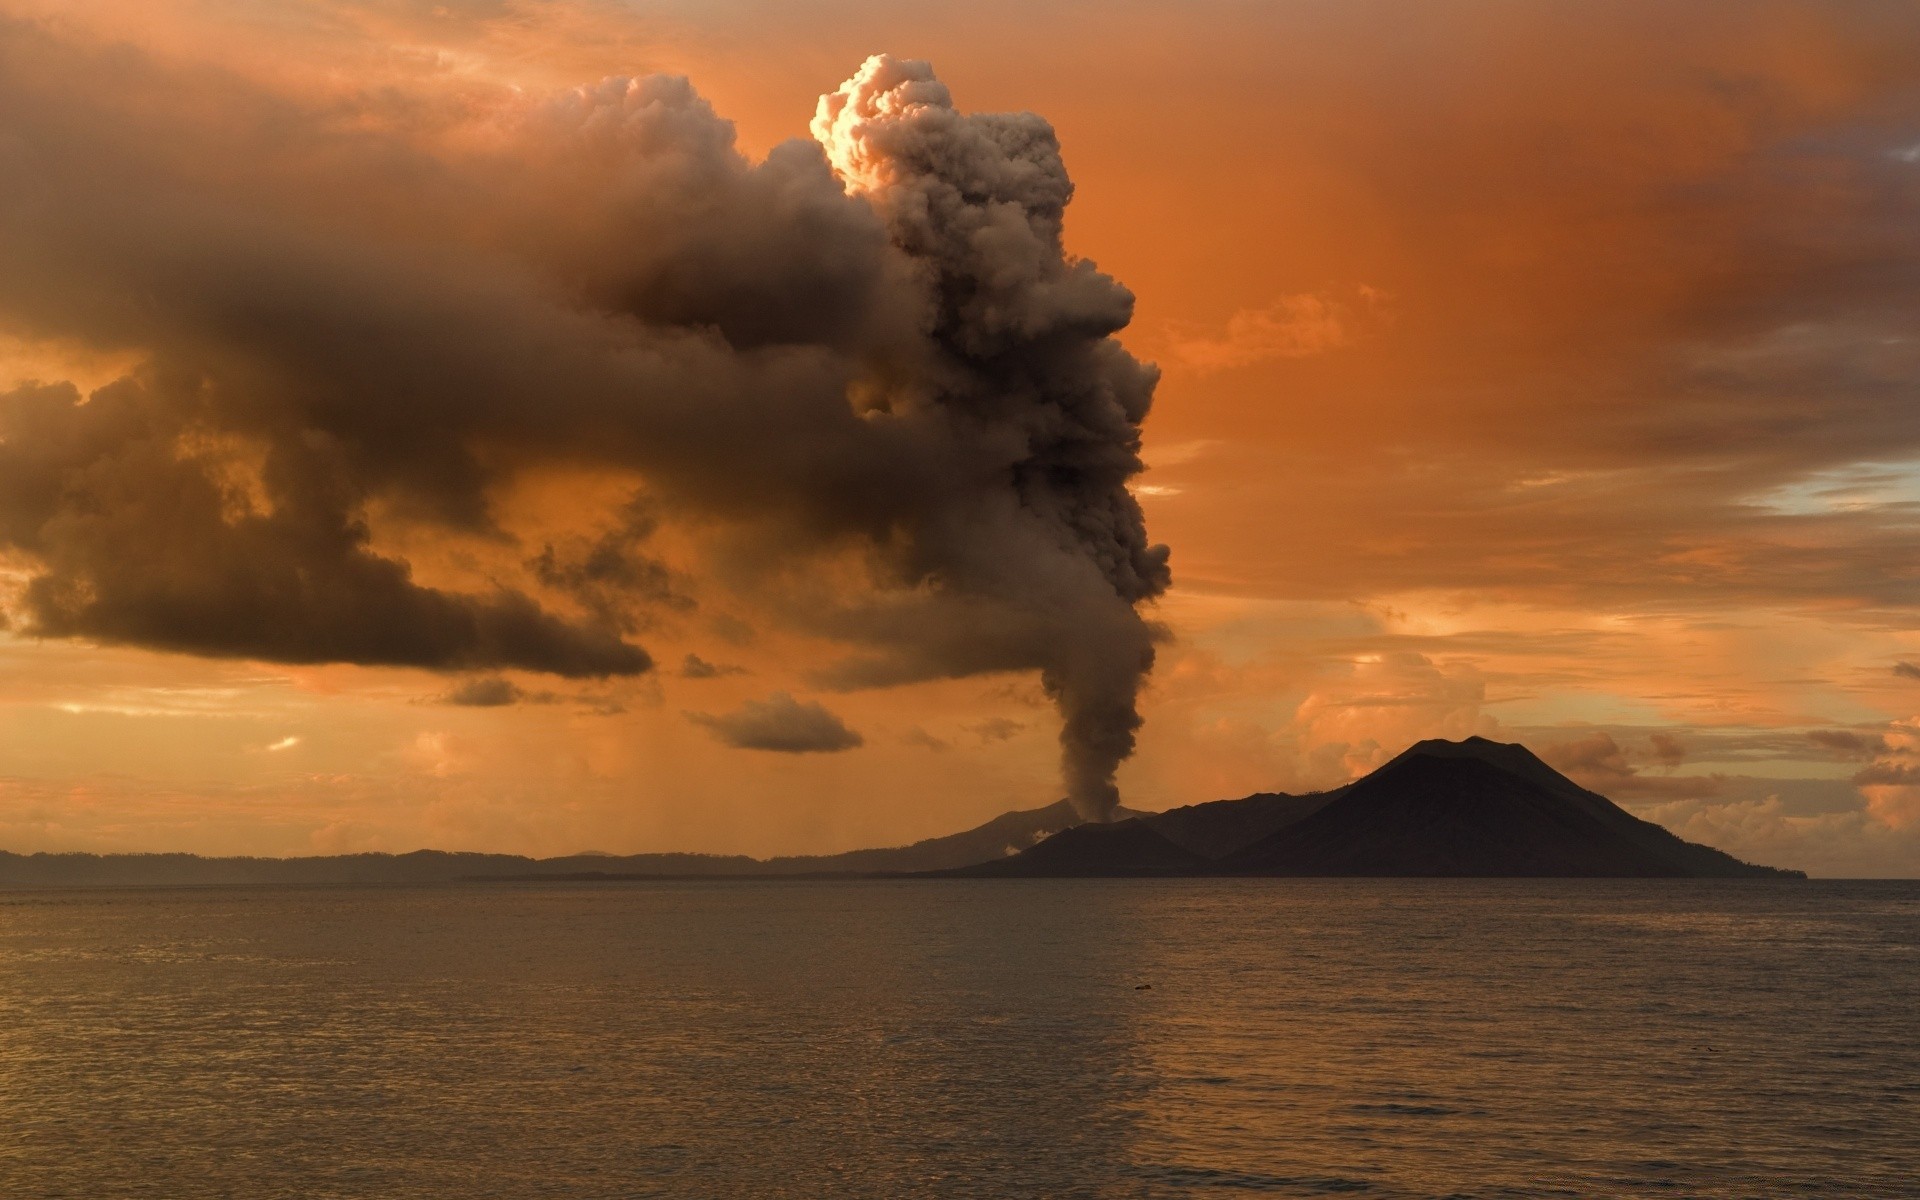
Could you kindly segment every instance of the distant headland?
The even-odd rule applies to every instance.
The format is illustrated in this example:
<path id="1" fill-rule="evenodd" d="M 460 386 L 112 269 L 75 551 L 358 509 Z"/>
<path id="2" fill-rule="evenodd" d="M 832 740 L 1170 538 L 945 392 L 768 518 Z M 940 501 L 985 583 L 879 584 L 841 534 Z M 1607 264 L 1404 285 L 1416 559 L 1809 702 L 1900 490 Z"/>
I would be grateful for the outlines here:
<path id="1" fill-rule="evenodd" d="M 1805 878 L 1799 871 L 1749 864 L 1638 818 L 1559 774 L 1522 746 L 1477 738 L 1422 741 L 1362 779 L 1330 791 L 1301 795 L 1262 793 L 1149 814 L 1120 809 L 1111 823 L 1084 823 L 1067 802 L 1002 815 L 976 828 L 899 847 L 768 859 L 702 854 L 578 855 L 556 858 L 436 851 L 285 858 L 208 857 L 186 854 L 0 854 L 0 887 L 420 884 L 466 881 L 597 881 L 651 879 L 914 877 L 982 878 L 1293 877 Z"/>
<path id="2" fill-rule="evenodd" d="M 1339 789 L 1305 796 L 1270 794 L 1198 805 L 1106 824 L 1071 827 L 1017 854 L 941 873 L 969 877 L 1267 876 L 1339 877 L 1805 878 L 1802 872 L 1749 864 L 1711 847 L 1690 843 L 1570 781 L 1522 746 L 1473 737 L 1462 741 L 1424 740 L 1368 775 Z"/>

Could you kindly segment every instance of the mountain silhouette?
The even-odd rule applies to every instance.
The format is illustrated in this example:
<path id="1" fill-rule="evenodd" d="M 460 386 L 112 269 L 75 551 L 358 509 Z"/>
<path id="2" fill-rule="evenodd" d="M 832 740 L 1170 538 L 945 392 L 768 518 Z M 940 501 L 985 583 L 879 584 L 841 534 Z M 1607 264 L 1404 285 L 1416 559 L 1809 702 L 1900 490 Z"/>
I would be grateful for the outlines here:
<path id="1" fill-rule="evenodd" d="M 1065 877 L 1084 876 L 1117 877 L 1203 873 L 1209 868 L 1211 860 L 1179 845 L 1153 828 L 1149 819 L 1136 818 L 1110 823 L 1084 823 L 1065 830 L 1016 855 L 936 874 L 982 878 L 1026 876 Z"/>
<path id="2" fill-rule="evenodd" d="M 765 860 L 763 870 L 783 874 L 923 872 L 956 867 L 1004 857 L 1033 846 L 1085 821 L 1065 799 L 1041 808 L 1008 812 L 967 831 L 923 840 L 901 847 L 856 850 L 831 855 L 783 857 Z M 1129 818 L 1143 815 L 1121 807 L 1116 814 Z"/>
<path id="3" fill-rule="evenodd" d="M 836 854 L 755 859 L 747 856 L 671 853 L 620 855 L 592 852 L 542 860 L 518 855 L 420 850 L 402 854 L 370 853 L 292 857 L 208 857 L 178 853 L 142 854 L 40 853 L 28 855 L 0 852 L 0 887 L 137 886 L 262 886 L 340 884 L 426 884 L 478 879 L 568 880 L 901 874 L 932 871 L 1003 858 L 1083 821 L 1067 800 L 1041 807 L 1004 813 L 974 828 L 897 847 L 854 850 Z M 1123 817 L 1140 815 L 1122 808 Z"/>
<path id="4" fill-rule="evenodd" d="M 186 854 L 0 854 L 0 887 L 211 885 L 418 884 L 480 879 L 541 881 L 685 878 L 916 875 L 976 877 L 1360 876 L 1785 877 L 1800 873 L 1747 864 L 1720 851 L 1688 842 L 1573 783 L 1521 746 L 1471 739 L 1421 742 L 1368 776 L 1335 790 L 1308 795 L 1263 793 L 1149 814 L 1118 810 L 1119 822 L 1086 824 L 1066 801 L 1004 814 L 971 829 L 898 847 L 768 859 L 684 853 L 617 855 L 589 853 L 549 859 L 431 850 L 290 858 L 208 858 Z"/>
<path id="5" fill-rule="evenodd" d="M 1376 771 L 1340 789 L 1311 796 L 1260 795 L 1146 816 L 1115 824 L 1102 839 L 1070 830 L 1009 858 L 950 873 L 1001 877 L 1190 874 L 1281 876 L 1544 877 L 1788 877 L 1798 873 L 1748 864 L 1720 851 L 1685 841 L 1660 826 L 1638 819 L 1600 795 L 1581 788 L 1520 746 L 1475 737 L 1458 742 L 1435 740 L 1418 743 Z M 1185 868 L 1170 855 L 1153 856 L 1149 835 L 1202 860 Z"/>

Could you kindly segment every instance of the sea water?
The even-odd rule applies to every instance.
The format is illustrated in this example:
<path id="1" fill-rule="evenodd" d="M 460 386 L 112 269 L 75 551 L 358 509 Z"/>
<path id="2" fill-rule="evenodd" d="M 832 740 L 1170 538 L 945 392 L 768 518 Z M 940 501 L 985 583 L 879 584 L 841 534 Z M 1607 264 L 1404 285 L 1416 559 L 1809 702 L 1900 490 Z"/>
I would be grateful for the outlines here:
<path id="1" fill-rule="evenodd" d="M 1920 1195 L 1920 885 L 1905 882 L 1227 881 L 728 882 L 0 893 L 0 1197 L 689 1197 L 1628 1196 L 1751 1197 Z"/>

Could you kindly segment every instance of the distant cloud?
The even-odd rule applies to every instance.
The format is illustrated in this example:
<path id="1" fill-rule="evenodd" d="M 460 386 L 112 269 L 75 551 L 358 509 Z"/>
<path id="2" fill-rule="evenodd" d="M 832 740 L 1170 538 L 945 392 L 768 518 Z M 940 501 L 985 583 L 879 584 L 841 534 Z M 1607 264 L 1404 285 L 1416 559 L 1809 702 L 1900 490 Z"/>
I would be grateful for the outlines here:
<path id="1" fill-rule="evenodd" d="M 522 690 L 511 681 L 502 677 L 483 677 L 463 682 L 440 697 L 440 702 L 452 705 L 471 707 L 497 707 L 513 705 L 522 699 Z"/>
<path id="2" fill-rule="evenodd" d="M 1886 745 L 1885 740 L 1878 736 L 1865 736 L 1850 730 L 1817 729 L 1808 731 L 1807 738 L 1816 745 L 1842 758 L 1849 759 L 1863 759 L 1870 758 L 1884 750 Z"/>
<path id="3" fill-rule="evenodd" d="M 787 692 L 776 692 L 764 701 L 749 701 L 731 713 L 716 715 L 689 711 L 686 718 L 710 730 L 720 741 L 732 747 L 787 753 L 840 752 L 864 745 L 863 737 L 818 703 L 797 701 Z"/>
<path id="4" fill-rule="evenodd" d="M 1893 673 L 1897 676 L 1905 678 L 1920 680 L 1920 665 L 1904 661 L 1898 661 L 1892 668 Z"/>
<path id="5" fill-rule="evenodd" d="M 951 750 L 951 743 L 932 734 L 918 726 L 913 726 L 901 735 L 901 741 L 906 744 L 940 752 Z"/>
<path id="6" fill-rule="evenodd" d="M 983 744 L 1009 740 L 1027 727 L 1024 723 L 1003 717 L 993 717 L 969 724 L 966 728 L 977 735 Z"/>
<path id="7" fill-rule="evenodd" d="M 1628 753 L 1609 733 L 1599 732 L 1589 736 L 1542 747 L 1539 752 L 1542 759 L 1583 786 L 1612 798 L 1699 799 L 1720 794 L 1725 781 L 1717 776 L 1644 776 L 1629 760 Z M 1672 759 L 1679 743 L 1666 735 L 1655 735 L 1654 760 L 1664 766 L 1677 765 Z M 1657 740 L 1665 736 L 1667 746 Z"/>
<path id="8" fill-rule="evenodd" d="M 1184 326 L 1171 331 L 1171 357 L 1194 370 L 1208 372 L 1247 366 L 1272 359 L 1309 357 L 1348 345 L 1384 321 L 1385 293 L 1361 284 L 1347 293 L 1306 293 L 1284 296 L 1267 305 L 1235 311 L 1219 334 L 1203 334 Z"/>
<path id="9" fill-rule="evenodd" d="M 1650 736 L 1652 751 L 1651 756 L 1657 765 L 1667 768 L 1674 768 L 1683 764 L 1687 756 L 1686 748 L 1674 735 L 1656 732 Z"/>
<path id="10" fill-rule="evenodd" d="M 300 744 L 302 738 L 290 735 L 265 747 L 268 752 L 276 752 L 294 748 Z"/>
<path id="11" fill-rule="evenodd" d="M 1920 786 L 1920 764 L 1901 760 L 1881 759 L 1874 762 L 1853 776 L 1852 780 L 1857 786 L 1890 785 L 1904 787 Z"/>
<path id="12" fill-rule="evenodd" d="M 693 653 L 687 653 L 684 659 L 680 671 L 681 677 L 688 679 L 709 679 L 727 675 L 745 673 L 745 669 L 737 666 L 716 664 L 708 661 Z"/>
<path id="13" fill-rule="evenodd" d="M 517 704 L 550 704 L 559 702 L 564 698 L 551 691 L 529 691 L 502 676 L 484 676 L 464 681 L 449 691 L 435 698 L 435 702 L 449 705 L 478 708 L 511 706 Z"/>
<path id="14" fill-rule="evenodd" d="M 1873 760 L 1851 778 L 1867 802 L 1867 813 L 1883 826 L 1896 831 L 1920 831 L 1920 717 L 1891 722 L 1882 735 Z"/>

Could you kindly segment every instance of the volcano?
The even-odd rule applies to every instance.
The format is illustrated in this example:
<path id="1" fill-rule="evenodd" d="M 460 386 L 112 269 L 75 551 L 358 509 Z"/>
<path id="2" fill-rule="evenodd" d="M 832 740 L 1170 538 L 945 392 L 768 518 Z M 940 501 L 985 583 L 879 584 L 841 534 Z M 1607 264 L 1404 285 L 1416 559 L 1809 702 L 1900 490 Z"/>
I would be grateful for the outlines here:
<path id="1" fill-rule="evenodd" d="M 1768 878 L 1804 877 L 1800 873 L 1746 863 L 1721 851 L 1684 840 L 1568 780 L 1522 746 L 1475 738 L 1421 742 L 1367 776 L 1337 790 L 1305 796 L 1264 794 L 1143 816 L 1101 827 L 1079 826 L 1048 838 L 1021 853 L 945 874 L 988 877 L 1060 877 L 1170 875 L 1422 877 Z"/>

